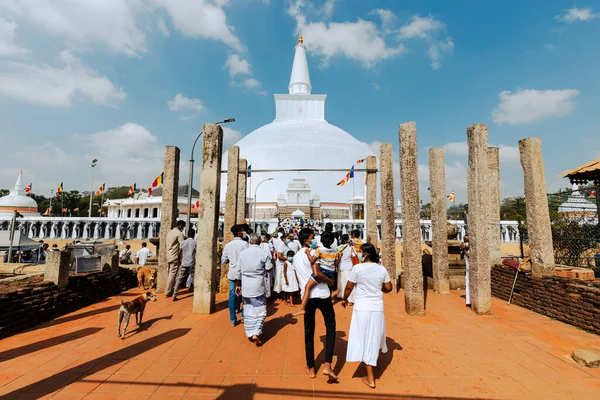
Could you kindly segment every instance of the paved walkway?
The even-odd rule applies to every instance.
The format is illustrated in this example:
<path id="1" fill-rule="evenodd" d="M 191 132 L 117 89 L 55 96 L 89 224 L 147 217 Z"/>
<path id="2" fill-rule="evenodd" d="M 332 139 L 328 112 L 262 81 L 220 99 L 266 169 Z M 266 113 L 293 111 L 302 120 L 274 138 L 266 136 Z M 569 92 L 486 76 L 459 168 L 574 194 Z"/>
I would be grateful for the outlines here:
<path id="1" fill-rule="evenodd" d="M 118 298 L 112 298 L 0 342 L 0 398 L 139 399 L 151 398 L 164 399 L 306 399 L 346 398 L 359 399 L 437 398 L 532 399 L 600 399 L 600 370 L 584 369 L 567 358 L 573 349 L 582 347 L 600 351 L 599 337 L 495 299 L 491 316 L 477 316 L 465 307 L 459 291 L 448 296 L 429 294 L 427 318 L 408 317 L 403 311 L 403 294 L 385 296 L 389 353 L 381 356 L 376 390 L 371 390 L 360 382 L 365 371 L 355 363 L 345 363 L 345 355 L 351 312 L 336 304 L 337 321 L 336 370 L 340 375 L 339 384 L 328 384 L 322 374 L 313 380 L 304 374 L 303 331 L 302 317 L 296 321 L 290 317 L 290 307 L 279 303 L 271 308 L 265 327 L 265 345 L 259 349 L 245 339 L 243 326 L 229 327 L 225 298 L 219 295 L 218 313 L 208 317 L 190 315 L 191 297 L 187 294 L 176 303 L 161 297 L 148 305 L 143 330 L 132 329 L 125 340 L 118 339 L 116 330 Z M 318 365 L 323 361 L 322 348 L 317 338 Z M 316 335 L 324 340 L 324 329 L 321 319 Z M 132 290 L 124 296 L 137 296 L 137 290 Z"/>

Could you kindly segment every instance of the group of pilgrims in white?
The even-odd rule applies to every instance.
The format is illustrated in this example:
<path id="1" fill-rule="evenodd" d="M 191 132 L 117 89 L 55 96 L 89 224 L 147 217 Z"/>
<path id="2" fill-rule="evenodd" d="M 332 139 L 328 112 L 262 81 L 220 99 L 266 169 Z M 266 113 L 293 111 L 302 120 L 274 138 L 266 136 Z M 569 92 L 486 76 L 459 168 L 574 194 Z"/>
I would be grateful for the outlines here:
<path id="1" fill-rule="evenodd" d="M 247 224 L 234 225 L 231 229 L 234 239 L 224 246 L 220 265 L 229 264 L 229 313 L 231 326 L 243 323 L 247 338 L 258 346 L 263 345 L 262 336 L 269 300 L 289 303 L 293 317 L 303 315 L 305 337 L 306 371 L 310 377 L 315 378 L 314 336 L 316 309 L 321 312 L 326 329 L 325 352 L 325 362 L 322 372 L 330 380 L 338 380 L 331 365 L 334 352 L 336 325 L 332 296 L 334 290 L 343 307 L 353 306 L 351 323 L 349 331 L 346 362 L 364 362 L 368 376 L 361 379 L 368 387 L 375 388 L 374 370 L 381 352 L 387 352 L 383 294 L 392 291 L 390 276 L 380 261 L 379 249 L 370 243 L 362 243 L 359 230 L 352 231 L 350 236 L 333 231 L 333 224 L 326 223 L 323 230 L 312 226 L 292 225 L 280 226 L 276 233 L 258 235 L 250 230 Z M 301 301 L 298 305 L 294 305 L 294 299 L 299 292 Z M 242 315 L 239 323 L 237 314 Z"/>

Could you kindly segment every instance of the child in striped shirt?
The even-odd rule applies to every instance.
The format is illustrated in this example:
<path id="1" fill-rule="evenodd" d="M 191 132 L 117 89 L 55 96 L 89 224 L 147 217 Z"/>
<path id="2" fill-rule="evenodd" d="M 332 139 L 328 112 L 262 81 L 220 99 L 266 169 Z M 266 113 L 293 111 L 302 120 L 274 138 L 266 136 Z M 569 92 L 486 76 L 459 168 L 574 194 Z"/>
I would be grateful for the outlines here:
<path id="1" fill-rule="evenodd" d="M 308 254 L 308 258 L 312 265 L 313 271 L 311 278 L 306 285 L 300 309 L 292 315 L 295 316 L 305 314 L 305 309 L 310 297 L 310 291 L 325 279 L 331 280 L 335 280 L 336 268 L 340 261 L 341 255 L 333 245 L 335 238 L 332 232 L 324 231 L 321 237 L 322 246 Z M 317 242 L 315 239 L 311 247 L 316 248 Z"/>

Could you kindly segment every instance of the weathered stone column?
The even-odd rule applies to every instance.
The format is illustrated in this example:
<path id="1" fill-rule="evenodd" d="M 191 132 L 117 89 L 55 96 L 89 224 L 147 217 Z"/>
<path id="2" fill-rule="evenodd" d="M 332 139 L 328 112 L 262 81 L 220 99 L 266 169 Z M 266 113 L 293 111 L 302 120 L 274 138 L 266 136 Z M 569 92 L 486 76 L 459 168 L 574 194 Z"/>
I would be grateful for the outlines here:
<path id="1" fill-rule="evenodd" d="M 499 172 L 499 148 L 495 147 L 488 147 L 487 152 L 489 175 L 489 200 L 488 204 L 489 208 L 488 215 L 488 244 L 490 255 L 490 260 L 492 264 L 501 263 L 501 246 L 500 217 L 500 194 L 499 181 L 500 177 Z"/>
<path id="2" fill-rule="evenodd" d="M 225 245 L 233 239 L 233 235 L 230 230 L 232 226 L 236 224 L 237 216 L 237 201 L 239 166 L 239 146 L 231 146 L 228 150 L 227 184 L 224 223 L 224 240 L 223 245 Z"/>
<path id="3" fill-rule="evenodd" d="M 377 168 L 377 160 L 375 156 L 368 156 L 366 160 L 366 168 L 371 172 L 366 172 L 366 197 L 367 215 L 365 216 L 366 220 L 366 242 L 372 243 L 376 247 L 378 247 L 377 222 L 377 172 L 375 172 Z"/>
<path id="4" fill-rule="evenodd" d="M 167 254 L 166 247 L 166 234 L 175 226 L 178 215 L 178 189 L 179 177 L 180 149 L 174 146 L 166 146 L 164 156 L 164 180 L 162 188 L 161 222 L 159 236 L 159 247 L 157 287 L 156 293 L 162 293 L 165 291 L 168 272 L 168 267 L 166 259 Z"/>
<path id="5" fill-rule="evenodd" d="M 417 131 L 415 122 L 409 122 L 399 125 L 401 194 L 403 215 L 403 242 L 402 277 L 405 296 L 405 311 L 410 315 L 420 316 L 425 315 L 423 281 L 421 257 L 420 206 L 419 193 L 417 147 Z"/>
<path id="6" fill-rule="evenodd" d="M 214 124 L 205 124 L 203 128 L 204 134 L 202 149 L 202 168 L 200 186 L 200 207 L 198 211 L 198 226 L 196 263 L 194 283 L 193 314 L 209 314 L 215 312 L 215 297 L 217 278 L 216 270 L 218 257 L 217 252 L 217 244 L 219 217 L 221 170 L 222 147 L 223 141 L 223 132 L 221 126 Z"/>
<path id="7" fill-rule="evenodd" d="M 386 267 L 392 281 L 393 287 L 396 288 L 397 271 L 396 270 L 395 244 L 394 189 L 393 174 L 392 151 L 392 143 L 386 143 L 381 145 L 380 150 L 380 171 L 381 211 L 381 239 L 382 245 L 381 245 L 383 264 Z"/>
<path id="8" fill-rule="evenodd" d="M 539 138 L 531 137 L 519 141 L 520 157 L 524 173 L 524 186 L 525 192 L 530 254 L 532 266 L 532 275 L 536 278 L 553 275 L 555 265 L 550 217 L 549 212 L 541 142 Z"/>
<path id="9" fill-rule="evenodd" d="M 468 147 L 468 203 L 469 207 L 468 222 L 468 229 L 470 248 L 469 266 L 470 272 L 469 276 L 470 282 L 471 309 L 478 314 L 488 314 L 491 309 L 491 272 L 490 255 L 488 245 L 488 223 L 487 219 L 489 207 L 489 190 L 488 147 L 487 124 L 474 124 L 467 129 Z"/>
<path id="10" fill-rule="evenodd" d="M 429 149 L 429 171 L 430 187 L 431 207 L 432 241 L 433 284 L 434 291 L 441 294 L 450 294 L 449 279 L 448 242 L 447 228 L 446 195 L 444 150 L 440 147 L 433 147 Z"/>
<path id="11" fill-rule="evenodd" d="M 44 274 L 44 281 L 50 281 L 57 285 L 60 288 L 66 287 L 69 282 L 69 273 L 71 265 L 71 251 L 51 251 L 47 253 L 47 257 Z"/>
<path id="12" fill-rule="evenodd" d="M 248 164 L 246 159 L 240 159 L 239 162 L 238 180 L 237 195 L 237 212 L 236 223 L 240 224 L 244 223 L 245 217 L 246 206 L 247 196 L 246 192 L 247 190 L 247 170 Z"/>

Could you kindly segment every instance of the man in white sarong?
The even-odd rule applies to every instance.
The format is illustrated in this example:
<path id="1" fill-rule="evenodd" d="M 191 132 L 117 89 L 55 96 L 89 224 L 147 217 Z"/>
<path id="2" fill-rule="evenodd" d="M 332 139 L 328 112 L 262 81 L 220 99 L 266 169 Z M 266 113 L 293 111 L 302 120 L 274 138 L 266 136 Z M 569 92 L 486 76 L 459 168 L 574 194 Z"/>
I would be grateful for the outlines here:
<path id="1" fill-rule="evenodd" d="M 279 294 L 283 291 L 284 278 L 283 274 L 284 264 L 287 260 L 286 254 L 289 249 L 285 243 L 284 238 L 285 233 L 283 228 L 279 228 L 278 237 L 273 240 L 274 249 L 276 258 L 275 263 L 275 277 L 274 282 L 273 291 Z"/>
<path id="2" fill-rule="evenodd" d="M 466 306 L 469 307 L 471 306 L 470 287 L 470 257 L 469 259 L 470 252 L 470 248 L 468 235 L 465 235 L 463 240 L 464 242 L 460 247 L 462 254 L 464 258 L 466 271 L 465 280 L 465 296 Z"/>
<path id="3" fill-rule="evenodd" d="M 246 336 L 258 346 L 262 345 L 260 338 L 267 313 L 267 299 L 265 289 L 265 280 L 266 266 L 271 263 L 270 255 L 260 247 L 261 240 L 259 235 L 252 233 L 249 239 L 250 246 L 241 252 L 238 259 L 238 265 L 241 275 L 241 280 L 236 280 L 236 294 L 241 294 L 244 316 L 244 327 Z"/>

